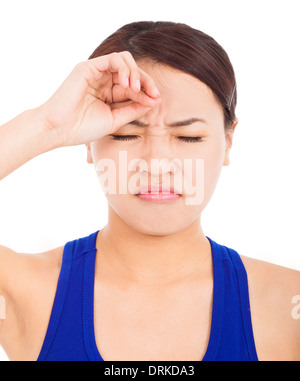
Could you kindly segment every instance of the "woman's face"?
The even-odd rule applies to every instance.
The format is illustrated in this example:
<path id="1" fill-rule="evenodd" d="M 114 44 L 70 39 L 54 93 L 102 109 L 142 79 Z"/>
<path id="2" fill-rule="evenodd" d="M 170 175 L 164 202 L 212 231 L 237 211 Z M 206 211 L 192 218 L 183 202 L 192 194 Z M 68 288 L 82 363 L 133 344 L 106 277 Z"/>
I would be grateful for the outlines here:
<path id="1" fill-rule="evenodd" d="M 153 78 L 161 94 L 161 103 L 135 121 L 123 126 L 115 132 L 91 143 L 88 147 L 88 162 L 94 163 L 101 185 L 105 191 L 109 206 L 120 219 L 135 230 L 145 234 L 156 235 L 173 234 L 186 228 L 198 218 L 212 196 L 223 165 L 229 165 L 229 152 L 233 133 L 225 135 L 223 111 L 209 87 L 194 77 L 178 70 L 163 65 L 137 62 L 138 66 Z M 142 186 L 161 185 L 174 188 L 174 192 L 181 194 L 178 198 L 167 201 L 148 201 L 136 195 Z M 125 103 L 114 103 L 111 108 L 123 107 Z M 115 138 L 111 135 L 122 135 Z"/>

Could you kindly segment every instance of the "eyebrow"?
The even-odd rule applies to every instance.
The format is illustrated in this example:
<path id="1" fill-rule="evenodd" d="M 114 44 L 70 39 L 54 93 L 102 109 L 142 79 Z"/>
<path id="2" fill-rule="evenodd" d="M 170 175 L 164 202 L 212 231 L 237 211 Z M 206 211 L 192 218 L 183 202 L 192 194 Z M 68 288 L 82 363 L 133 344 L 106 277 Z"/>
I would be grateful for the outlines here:
<path id="1" fill-rule="evenodd" d="M 191 118 L 185 120 L 172 123 L 166 126 L 169 127 L 178 127 L 187 126 L 197 122 L 205 123 L 206 125 L 207 121 L 201 118 Z M 149 125 L 144 123 L 137 120 L 133 120 L 135 121 L 132 121 L 128 124 L 134 125 L 138 127 L 148 127 Z"/>

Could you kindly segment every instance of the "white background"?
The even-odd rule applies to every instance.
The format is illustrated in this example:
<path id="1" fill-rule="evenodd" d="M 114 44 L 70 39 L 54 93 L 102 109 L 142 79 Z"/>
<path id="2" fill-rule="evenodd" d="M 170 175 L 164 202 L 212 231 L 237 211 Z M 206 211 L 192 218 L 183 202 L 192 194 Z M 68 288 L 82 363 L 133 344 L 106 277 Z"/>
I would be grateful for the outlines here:
<path id="1" fill-rule="evenodd" d="M 210 35 L 223 46 L 232 61 L 237 79 L 238 105 L 236 110 L 239 121 L 231 154 L 231 165 L 224 168 L 213 198 L 203 214 L 202 223 L 205 234 L 219 243 L 233 248 L 241 254 L 300 270 L 299 225 L 300 206 L 299 199 L 300 128 L 299 123 L 300 61 L 299 46 L 300 32 L 298 0 L 207 1 L 195 0 L 110 1 L 94 0 L 11 0 L 0 2 L 0 126 L 26 109 L 35 107 L 46 101 L 58 87 L 78 62 L 86 60 L 103 39 L 125 24 L 143 20 L 184 22 Z M 37 157 L 0 182 L 0 243 L 20 252 L 37 253 L 63 245 L 68 241 L 90 234 L 106 225 L 107 213 L 106 202 L 92 165 L 87 165 L 85 146 L 58 149 Z M 0 360 L 7 359 L 1 351 Z"/>

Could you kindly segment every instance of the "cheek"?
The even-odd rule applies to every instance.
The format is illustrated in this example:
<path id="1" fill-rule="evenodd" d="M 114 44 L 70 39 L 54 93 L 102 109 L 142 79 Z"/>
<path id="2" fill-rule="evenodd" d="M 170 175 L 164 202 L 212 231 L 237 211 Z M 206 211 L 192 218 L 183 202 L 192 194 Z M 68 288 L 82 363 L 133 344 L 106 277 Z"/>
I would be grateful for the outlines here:
<path id="1" fill-rule="evenodd" d="M 103 158 L 106 158 L 108 154 L 109 155 L 111 150 L 109 148 L 107 144 L 106 145 L 104 139 L 100 139 L 91 143 L 90 144 L 91 149 L 91 153 L 94 163 L 99 160 Z"/>
<path id="2" fill-rule="evenodd" d="M 194 191 L 194 197 L 198 197 L 193 200 L 191 198 L 191 204 L 195 204 L 198 199 L 198 205 L 201 201 L 202 206 L 206 205 L 211 197 L 219 178 L 223 163 L 225 150 L 225 146 L 221 139 L 219 140 L 215 140 L 201 147 L 201 154 L 196 154 L 190 159 L 185 162 L 190 165 L 185 165 L 183 173 L 184 185 L 186 193 L 190 195 L 192 190 Z"/>
<path id="3" fill-rule="evenodd" d="M 118 161 L 118 153 L 115 149 L 111 149 L 110 145 L 105 142 L 104 139 L 101 139 L 91 143 L 91 154 L 95 170 L 102 189 L 104 193 L 110 192 L 113 194 L 116 192 L 117 186 L 116 182 L 117 178 L 116 174 L 118 169 L 117 167 Z"/>
<path id="4" fill-rule="evenodd" d="M 205 162 L 205 175 L 206 187 L 209 198 L 215 188 L 222 169 L 224 159 L 225 151 L 225 140 L 221 138 L 213 142 L 215 143 L 210 147 L 209 153 L 206 155 Z"/>
<path id="5" fill-rule="evenodd" d="M 98 141 L 91 143 L 91 154 L 96 172 L 98 177 L 102 176 L 105 172 L 109 175 L 112 175 L 112 171 L 116 171 L 118 164 L 118 158 L 119 152 L 110 144 L 103 139 L 98 140 Z M 106 172 L 105 170 L 106 167 Z"/>

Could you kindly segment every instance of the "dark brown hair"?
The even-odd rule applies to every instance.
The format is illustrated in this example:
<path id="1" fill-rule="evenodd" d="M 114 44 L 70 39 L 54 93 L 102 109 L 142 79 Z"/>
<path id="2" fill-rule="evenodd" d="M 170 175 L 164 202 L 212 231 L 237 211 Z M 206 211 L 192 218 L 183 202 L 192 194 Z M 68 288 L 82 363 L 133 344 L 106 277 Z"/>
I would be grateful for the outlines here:
<path id="1" fill-rule="evenodd" d="M 224 120 L 225 128 L 231 127 L 235 118 L 235 110 L 237 101 L 236 82 L 234 71 L 232 65 L 226 52 L 213 38 L 206 34 L 185 24 L 170 22 L 161 22 L 143 21 L 126 24 L 104 40 L 95 50 L 89 58 L 90 59 L 116 52 L 129 51 L 136 61 L 141 60 L 148 60 L 152 62 L 165 64 L 194 76 L 211 88 L 224 111 Z"/>

